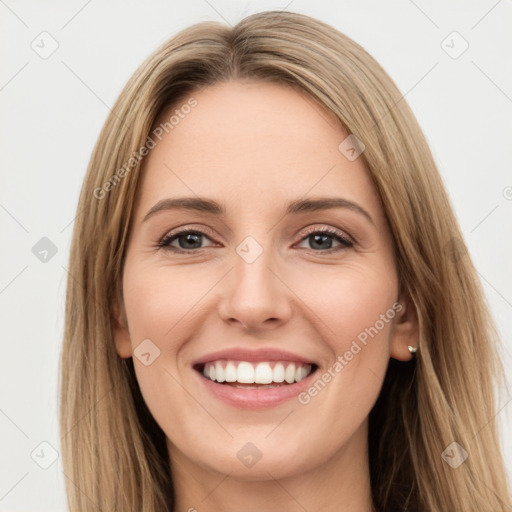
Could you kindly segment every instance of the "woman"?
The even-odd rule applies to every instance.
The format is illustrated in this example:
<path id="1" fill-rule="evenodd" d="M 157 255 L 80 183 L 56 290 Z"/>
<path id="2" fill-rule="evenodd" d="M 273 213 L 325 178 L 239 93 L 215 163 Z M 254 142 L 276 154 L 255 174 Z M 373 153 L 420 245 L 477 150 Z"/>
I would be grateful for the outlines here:
<path id="1" fill-rule="evenodd" d="M 207 21 L 180 32 L 148 58 L 126 85 L 102 130 L 82 188 L 71 254 L 62 367 L 61 410 L 62 447 L 70 510 L 171 511 L 291 510 L 376 511 L 506 511 L 512 507 L 496 430 L 493 385 L 502 376 L 494 334 L 481 289 L 428 146 L 410 110 L 390 78 L 361 47 L 328 25 L 303 15 L 284 12 L 266 12 L 247 17 L 232 28 Z"/>

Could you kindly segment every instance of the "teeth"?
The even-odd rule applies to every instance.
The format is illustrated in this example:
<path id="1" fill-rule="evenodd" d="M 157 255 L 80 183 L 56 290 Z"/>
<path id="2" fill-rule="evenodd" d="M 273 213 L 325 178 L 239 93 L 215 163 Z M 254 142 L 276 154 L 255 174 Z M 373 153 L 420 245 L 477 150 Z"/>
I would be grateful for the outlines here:
<path id="1" fill-rule="evenodd" d="M 251 383 L 255 383 L 255 372 L 254 368 L 251 363 L 245 362 L 240 362 L 237 369 L 237 381 L 240 383 L 245 383 L 249 384 Z"/>
<path id="2" fill-rule="evenodd" d="M 254 383 L 265 384 L 270 384 L 273 380 L 273 372 L 270 366 L 270 364 L 266 363 L 259 363 L 256 367 L 254 378 Z"/>
<path id="3" fill-rule="evenodd" d="M 291 384 L 295 382 L 299 382 L 305 378 L 311 373 L 312 367 L 310 364 L 306 364 L 279 362 L 275 363 L 267 362 L 254 363 L 243 361 L 215 361 L 217 362 L 206 363 L 203 370 L 203 375 L 207 378 L 213 381 L 230 383 L 237 382 L 243 384 L 262 384 L 281 383 L 285 382 Z"/>
<path id="4" fill-rule="evenodd" d="M 278 363 L 274 366 L 273 371 L 272 378 L 273 382 L 280 383 L 284 381 L 285 377 L 285 372 L 284 367 L 282 363 Z"/>
<path id="5" fill-rule="evenodd" d="M 217 362 L 215 365 L 215 376 L 217 381 L 220 382 L 224 382 L 225 380 L 225 373 L 223 368 L 220 362 Z"/>
<path id="6" fill-rule="evenodd" d="M 293 383 L 295 379 L 295 366 L 294 364 L 290 364 L 286 369 L 285 374 L 285 379 L 287 383 Z"/>
<path id="7" fill-rule="evenodd" d="M 225 369 L 225 381 L 228 382 L 236 382 L 237 380 L 237 369 L 235 365 L 231 362 L 228 362 Z M 214 380 L 216 379 L 211 379 Z"/>

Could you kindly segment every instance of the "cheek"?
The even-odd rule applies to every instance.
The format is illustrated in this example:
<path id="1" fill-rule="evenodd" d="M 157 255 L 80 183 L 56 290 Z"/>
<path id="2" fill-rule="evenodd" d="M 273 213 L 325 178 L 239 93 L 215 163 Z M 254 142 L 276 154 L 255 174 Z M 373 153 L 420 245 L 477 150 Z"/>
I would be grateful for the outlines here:
<path id="1" fill-rule="evenodd" d="M 198 302 L 208 288 L 206 283 L 202 284 L 191 278 L 192 272 L 184 266 L 171 268 L 136 265 L 131 267 L 127 265 L 123 284 L 125 304 L 128 320 L 136 377 L 145 402 L 155 420 L 170 438 L 185 436 L 186 427 L 172 419 L 192 409 L 194 414 L 201 414 L 201 410 L 194 406 L 194 400 L 184 390 L 182 382 L 184 375 L 181 368 L 177 364 L 178 352 L 193 332 L 194 316 Z M 150 364 L 146 365 L 143 359 L 137 358 L 137 347 L 144 340 L 149 340 L 157 347 L 144 351 L 158 354 Z M 201 416 L 202 422 L 208 419 Z"/>
<path id="2" fill-rule="evenodd" d="M 310 278 L 304 282 L 304 290 L 310 290 L 305 302 L 319 319 L 316 324 L 330 355 L 313 384 L 301 398 L 301 402 L 311 411 L 328 421 L 341 432 L 353 430 L 366 417 L 379 394 L 389 359 L 392 326 L 396 316 L 397 280 L 392 268 L 374 270 L 353 265 L 344 269 L 328 279 Z M 349 416 L 334 414 L 341 409 L 353 412 Z"/>
<path id="3" fill-rule="evenodd" d="M 188 316 L 194 313 L 206 291 L 211 287 L 214 281 L 205 276 L 206 280 L 194 278 L 195 273 L 188 268 L 158 268 L 139 268 L 125 274 L 129 276 L 124 283 L 124 293 L 126 310 L 128 318 L 133 348 L 145 338 L 153 339 L 161 350 L 170 351 L 169 340 L 177 338 L 173 333 L 180 332 L 187 323 Z"/>
<path id="4" fill-rule="evenodd" d="M 347 349 L 346 343 L 357 338 L 359 334 L 378 323 L 378 330 L 388 334 L 391 322 L 385 321 L 384 327 L 380 320 L 394 304 L 398 295 L 397 280 L 392 268 L 383 269 L 350 265 L 333 274 L 326 276 L 311 276 L 307 281 L 303 281 L 303 293 L 308 306 L 315 312 L 325 325 L 328 339 L 332 339 L 333 348 Z"/>

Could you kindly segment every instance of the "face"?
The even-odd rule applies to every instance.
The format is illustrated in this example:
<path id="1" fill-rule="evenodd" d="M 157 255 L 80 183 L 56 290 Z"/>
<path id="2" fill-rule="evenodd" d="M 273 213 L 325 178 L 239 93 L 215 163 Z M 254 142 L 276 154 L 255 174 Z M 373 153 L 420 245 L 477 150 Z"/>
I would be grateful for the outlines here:
<path id="1" fill-rule="evenodd" d="M 405 299 L 400 296 L 391 235 L 378 196 L 361 158 L 348 158 L 338 147 L 347 136 L 330 114 L 308 96 L 284 86 L 265 83 L 233 81 L 214 85 L 190 96 L 197 102 L 191 110 L 176 106 L 162 117 L 165 122 L 177 108 L 181 117 L 147 155 L 136 202 L 123 273 L 123 297 L 115 328 L 117 353 L 122 357 L 133 357 L 137 377 L 145 402 L 167 437 L 170 456 L 180 456 L 202 468 L 234 475 L 241 479 L 262 479 L 270 472 L 275 478 L 303 473 L 366 443 L 367 417 L 378 396 L 389 358 L 409 359 L 408 345 L 414 335 Z"/>

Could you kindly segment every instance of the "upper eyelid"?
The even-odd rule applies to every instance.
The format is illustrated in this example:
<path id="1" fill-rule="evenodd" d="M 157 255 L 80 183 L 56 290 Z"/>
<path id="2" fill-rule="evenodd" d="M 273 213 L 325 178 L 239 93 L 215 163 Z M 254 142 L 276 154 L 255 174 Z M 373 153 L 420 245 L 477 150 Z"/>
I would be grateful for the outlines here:
<path id="1" fill-rule="evenodd" d="M 355 242 L 352 236 L 348 234 L 345 230 L 342 230 L 338 228 L 327 227 L 325 226 L 320 228 L 317 226 L 312 226 L 307 228 L 307 232 L 302 236 L 301 240 L 306 237 L 318 231 L 321 232 L 328 232 L 327 234 L 332 236 L 336 235 L 348 240 L 351 242 Z"/>
<path id="2" fill-rule="evenodd" d="M 198 228 L 192 226 L 188 227 L 180 227 L 175 230 L 167 231 L 159 240 L 165 240 L 165 239 L 191 232 L 197 232 L 201 234 L 210 238 L 214 238 L 213 232 L 203 227 L 202 228 Z"/>

